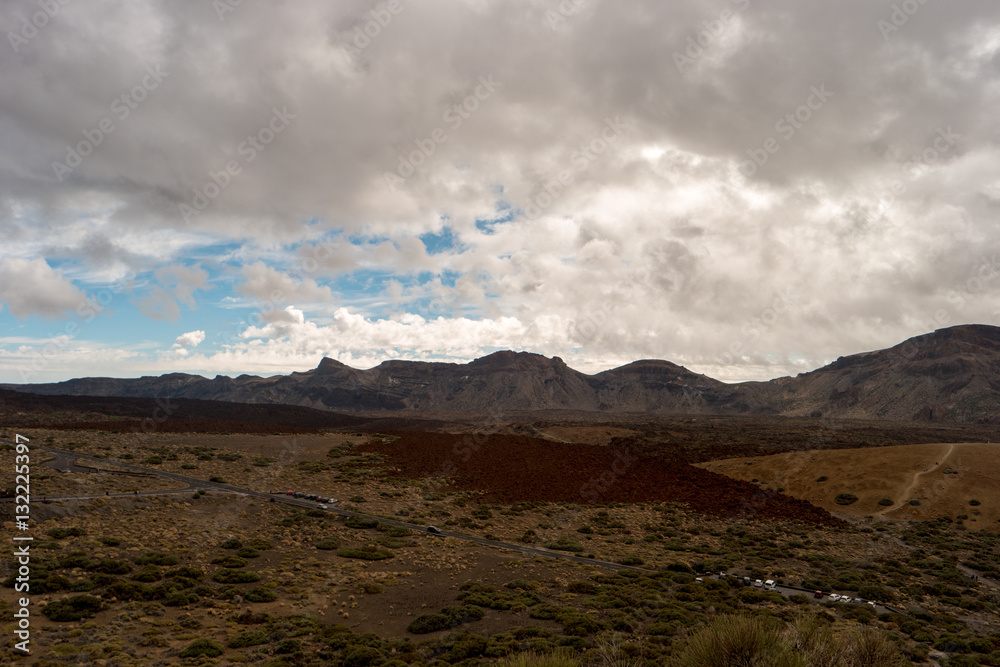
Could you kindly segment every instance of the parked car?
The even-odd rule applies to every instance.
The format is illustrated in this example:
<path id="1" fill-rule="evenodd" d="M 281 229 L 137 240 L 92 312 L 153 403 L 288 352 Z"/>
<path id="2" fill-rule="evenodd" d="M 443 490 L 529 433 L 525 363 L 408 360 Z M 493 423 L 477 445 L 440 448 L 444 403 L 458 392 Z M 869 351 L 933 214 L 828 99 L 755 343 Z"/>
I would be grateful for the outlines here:
<path id="1" fill-rule="evenodd" d="M 767 580 L 764 585 L 766 589 L 774 590 L 776 587 L 776 582 L 773 580 Z"/>
<path id="2" fill-rule="evenodd" d="M 327 509 L 327 505 L 323 504 L 320 504 L 318 505 L 319 509 Z"/>
<path id="3" fill-rule="evenodd" d="M 824 595 L 822 591 L 815 591 L 814 594 L 814 598 L 817 599 L 821 599 L 825 596 Z"/>
<path id="4" fill-rule="evenodd" d="M 702 577 L 698 577 L 694 580 L 698 583 L 703 583 L 703 581 L 704 581 Z"/>
<path id="5" fill-rule="evenodd" d="M 851 598 L 847 596 L 843 596 L 840 601 L 844 603 L 850 603 L 854 600 Z"/>
<path id="6" fill-rule="evenodd" d="M 432 525 L 427 527 L 427 532 L 433 534 L 440 534 L 441 530 L 437 527 Z"/>
<path id="7" fill-rule="evenodd" d="M 289 495 L 290 496 L 294 495 L 295 492 L 291 490 L 288 491 L 287 490 L 285 495 Z"/>
<path id="8" fill-rule="evenodd" d="M 830 596 L 830 600 L 834 602 L 836 602 L 840 601 L 841 597 L 839 594 L 831 594 Z"/>
<path id="9" fill-rule="evenodd" d="M 763 581 L 759 579 L 757 579 L 754 583 L 753 585 L 756 587 L 763 587 Z"/>

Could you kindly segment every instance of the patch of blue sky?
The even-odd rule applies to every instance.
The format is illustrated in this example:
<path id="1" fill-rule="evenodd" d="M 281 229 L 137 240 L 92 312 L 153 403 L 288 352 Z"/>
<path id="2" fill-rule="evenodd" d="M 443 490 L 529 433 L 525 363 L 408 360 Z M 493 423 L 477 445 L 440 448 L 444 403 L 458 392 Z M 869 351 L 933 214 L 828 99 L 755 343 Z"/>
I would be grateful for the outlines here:
<path id="1" fill-rule="evenodd" d="M 491 218 L 478 218 L 475 223 L 477 228 L 485 234 L 494 234 L 497 226 L 513 221 L 519 214 L 518 210 L 505 200 L 501 200 L 496 203 L 496 216 Z"/>
<path id="2" fill-rule="evenodd" d="M 417 237 L 424 243 L 426 250 L 429 255 L 435 255 L 450 251 L 461 250 L 461 245 L 459 239 L 452 228 L 447 226 L 442 229 L 440 233 L 426 233 Z"/>

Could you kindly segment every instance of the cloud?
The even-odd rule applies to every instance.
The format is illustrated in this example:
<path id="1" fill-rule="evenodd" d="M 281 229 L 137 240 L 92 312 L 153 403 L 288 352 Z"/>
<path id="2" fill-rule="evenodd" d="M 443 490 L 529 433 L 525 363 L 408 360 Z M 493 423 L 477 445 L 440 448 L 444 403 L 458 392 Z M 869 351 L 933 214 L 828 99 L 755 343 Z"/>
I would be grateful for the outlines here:
<path id="1" fill-rule="evenodd" d="M 15 317 L 22 318 L 37 315 L 50 320 L 63 318 L 67 312 L 86 307 L 87 300 L 85 294 L 55 270 L 43 259 L 29 260 L 8 257 L 0 260 L 0 300 Z"/>
<path id="2" fill-rule="evenodd" d="M 733 380 L 794 372 L 850 352 L 886 346 L 936 327 L 970 321 L 999 322 L 1000 281 L 973 277 L 999 253 L 1000 161 L 994 112 L 999 103 L 1000 4 L 983 0 L 925 3 L 894 32 L 881 29 L 893 8 L 866 0 L 832 2 L 591 0 L 552 23 L 560 3 L 534 0 L 409 3 L 367 44 L 353 43 L 375 5 L 369 2 L 242 3 L 220 21 L 210 2 L 97 0 L 69 4 L 0 68 L 0 228 L 9 262 L 59 261 L 59 288 L 12 294 L 11 280 L 0 288 L 11 313 L 59 314 L 97 271 L 139 274 L 132 301 L 148 319 L 177 321 L 206 306 L 198 297 L 216 287 L 235 303 L 274 301 L 245 345 L 182 361 L 211 369 L 260 362 L 305 364 L 322 351 L 341 351 L 368 360 L 389 353 L 472 355 L 520 343 L 591 367 L 637 357 L 666 357 Z M 105 118 L 114 126 L 61 181 L 52 168 L 94 137 Z M 394 189 L 385 180 L 404 162 L 421 164 Z M 498 82 L 494 94 L 473 99 L 482 77 Z M 169 73 L 154 89 L 144 85 L 150 66 Z M 0 33 L 21 29 L 16 14 L 2 14 Z M 200 321 L 184 325 L 218 341 L 218 331 Z M 193 217 L 181 214 L 200 195 L 207 200 Z M 428 253 L 427 234 L 448 241 Z M 375 337 L 372 352 L 356 332 Z M 678 68 L 677 53 L 694 62 Z M 775 298 L 790 305 L 777 314 Z"/>
<path id="3" fill-rule="evenodd" d="M 137 300 L 136 304 L 144 315 L 157 320 L 175 321 L 181 317 L 181 304 L 194 309 L 197 305 L 194 293 L 205 286 L 209 277 L 209 273 L 200 267 L 168 266 L 158 269 L 155 273 L 155 278 L 160 284 L 152 287 L 148 295 Z"/>
<path id="4" fill-rule="evenodd" d="M 196 347 L 202 343 L 206 337 L 206 332 L 199 330 L 186 333 L 178 336 L 171 350 L 181 354 L 186 355 L 189 349 Z"/>
<path id="5" fill-rule="evenodd" d="M 276 304 L 283 303 L 328 303 L 333 301 L 333 294 L 329 287 L 322 287 L 312 278 L 296 280 L 291 276 L 266 265 L 262 262 L 256 262 L 242 268 L 244 281 L 239 288 L 239 292 L 259 301 Z"/>

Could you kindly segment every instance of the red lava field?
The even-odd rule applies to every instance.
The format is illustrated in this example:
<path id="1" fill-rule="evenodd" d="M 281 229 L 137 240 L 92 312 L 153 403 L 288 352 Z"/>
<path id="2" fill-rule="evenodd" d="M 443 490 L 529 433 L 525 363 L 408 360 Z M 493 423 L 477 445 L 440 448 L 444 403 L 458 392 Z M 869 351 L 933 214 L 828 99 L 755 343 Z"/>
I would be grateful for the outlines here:
<path id="1" fill-rule="evenodd" d="M 578 503 L 647 502 L 679 502 L 696 511 L 716 516 L 764 520 L 794 520 L 816 525 L 844 526 L 843 522 L 813 504 L 774 492 L 763 491 L 753 484 L 732 479 L 668 458 L 631 453 L 623 449 L 555 442 L 522 436 L 502 435 L 458 435 L 434 433 L 398 432 L 399 440 L 361 446 L 361 450 L 383 454 L 389 467 L 410 478 L 449 477 L 454 489 L 484 492 L 490 501 L 505 503 L 541 501 Z"/>

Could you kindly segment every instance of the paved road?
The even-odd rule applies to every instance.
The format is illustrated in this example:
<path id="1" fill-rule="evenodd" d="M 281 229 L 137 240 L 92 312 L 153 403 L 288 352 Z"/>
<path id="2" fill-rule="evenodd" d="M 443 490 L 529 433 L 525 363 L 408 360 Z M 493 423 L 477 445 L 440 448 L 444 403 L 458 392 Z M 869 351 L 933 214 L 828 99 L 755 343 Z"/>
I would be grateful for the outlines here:
<path id="1" fill-rule="evenodd" d="M 814 598 L 815 590 L 798 587 L 777 585 L 772 589 L 767 589 L 763 587 L 756 587 L 762 590 L 773 590 L 780 593 L 786 597 L 797 594 L 803 594 L 808 596 L 811 601 L 818 603 L 837 602 L 831 599 L 831 594 L 837 591 L 824 591 L 824 596 L 820 599 Z M 894 613 L 906 613 L 905 611 L 885 606 L 881 604 L 867 605 L 867 600 L 863 603 L 867 606 L 872 606 L 876 612 L 881 613 L 891 612 Z M 753 581 L 748 578 L 734 575 L 725 575 L 726 579 L 734 578 L 743 580 L 745 584 L 753 586 Z M 704 575 L 702 579 L 722 579 L 717 573 L 710 575 Z M 855 604 L 853 603 L 843 603 L 846 604 Z M 851 594 L 849 597 L 855 597 Z"/>
<path id="2" fill-rule="evenodd" d="M 376 520 L 384 524 L 406 528 L 435 537 L 450 537 L 479 544 L 517 552 L 529 556 L 538 556 L 553 559 L 558 559 L 615 570 L 630 570 L 640 572 L 652 572 L 647 569 L 573 555 L 569 553 L 487 539 L 441 529 L 437 534 L 427 532 L 426 526 L 365 514 L 327 505 L 326 511 L 345 517 L 358 517 Z M 171 494 L 189 494 L 200 489 L 237 494 L 264 499 L 306 509 L 318 509 L 319 503 L 281 494 L 273 494 L 222 483 L 208 481 L 180 474 L 114 461 L 115 465 L 137 472 L 152 473 L 161 478 L 186 484 L 187 488 L 162 491 L 139 492 L 138 496 L 147 496 Z M 107 464 L 108 460 L 52 448 L 36 446 L 34 450 L 45 451 L 54 455 L 62 462 L 79 460 Z M 118 497 L 135 497 L 136 494 L 119 494 L 53 497 L 47 500 L 92 499 Z M 33 502 L 38 502 L 39 498 L 33 498 Z"/>

